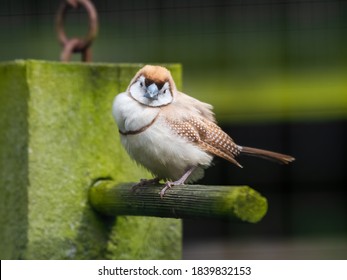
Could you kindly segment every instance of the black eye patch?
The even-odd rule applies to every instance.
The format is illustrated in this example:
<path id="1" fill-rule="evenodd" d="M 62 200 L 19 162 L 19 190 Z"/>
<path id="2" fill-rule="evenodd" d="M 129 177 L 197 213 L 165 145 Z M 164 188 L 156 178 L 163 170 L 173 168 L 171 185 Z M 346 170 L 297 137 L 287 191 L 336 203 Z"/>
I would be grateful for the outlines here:
<path id="1" fill-rule="evenodd" d="M 154 83 L 156 84 L 159 90 L 164 86 L 165 82 L 163 82 L 155 81 L 147 78 L 146 77 L 145 82 L 146 87 L 147 87 Z"/>

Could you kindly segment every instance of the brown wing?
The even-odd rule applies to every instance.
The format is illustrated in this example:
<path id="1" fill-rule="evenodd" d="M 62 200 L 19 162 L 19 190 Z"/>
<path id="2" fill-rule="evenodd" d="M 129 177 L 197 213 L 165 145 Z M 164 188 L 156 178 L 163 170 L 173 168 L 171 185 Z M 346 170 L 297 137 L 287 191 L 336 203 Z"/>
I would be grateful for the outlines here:
<path id="1" fill-rule="evenodd" d="M 189 118 L 191 119 L 175 121 L 177 120 L 167 120 L 168 123 L 172 130 L 182 137 L 195 144 L 205 151 L 212 154 L 223 158 L 235 164 L 240 167 L 242 167 L 235 159 L 234 157 L 240 154 L 242 148 L 235 144 L 231 137 L 224 132 L 219 126 L 212 122 L 208 120 L 200 118 Z"/>

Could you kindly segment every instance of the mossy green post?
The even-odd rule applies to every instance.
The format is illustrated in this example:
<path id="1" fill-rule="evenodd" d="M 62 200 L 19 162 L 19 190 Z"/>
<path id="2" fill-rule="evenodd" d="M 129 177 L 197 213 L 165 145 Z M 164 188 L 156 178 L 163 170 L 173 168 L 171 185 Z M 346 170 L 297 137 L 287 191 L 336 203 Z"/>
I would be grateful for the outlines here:
<path id="1" fill-rule="evenodd" d="M 111 114 L 111 108 L 114 96 L 125 90 L 130 80 L 141 65 L 85 64 L 75 63 L 67 64 L 29 60 L 0 63 L 0 201 L 0 259 L 179 259 L 181 255 L 181 221 L 177 219 L 120 216 L 115 218 L 107 218 L 96 213 L 88 203 L 88 189 L 99 179 L 111 179 L 120 182 L 134 181 L 149 175 L 143 170 L 137 167 L 129 158 L 121 147 L 117 130 Z M 181 67 L 177 65 L 168 65 L 178 86 L 181 87 Z"/>

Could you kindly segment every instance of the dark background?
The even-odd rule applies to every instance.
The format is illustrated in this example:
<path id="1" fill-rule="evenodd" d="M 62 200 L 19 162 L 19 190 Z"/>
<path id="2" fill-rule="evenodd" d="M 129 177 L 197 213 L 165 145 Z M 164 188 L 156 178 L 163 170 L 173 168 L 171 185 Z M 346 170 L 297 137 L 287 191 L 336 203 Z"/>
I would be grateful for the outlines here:
<path id="1" fill-rule="evenodd" d="M 216 159 L 213 167 L 208 170 L 205 177 L 200 183 L 215 185 L 250 185 L 268 198 L 269 212 L 259 224 L 234 223 L 200 220 L 184 222 L 184 258 L 205 259 L 220 258 L 250 259 L 275 258 L 303 259 L 308 258 L 347 259 L 347 147 L 347 1 L 272 1 L 268 0 L 250 1 L 163 1 L 159 0 L 145 1 L 95 1 L 100 20 L 100 33 L 93 45 L 93 62 L 171 63 L 178 62 L 183 64 L 183 91 L 199 99 L 214 105 L 217 119 L 220 124 L 238 144 L 274 150 L 293 155 L 298 159 L 288 167 L 259 159 L 242 157 L 240 161 L 244 168 L 240 169 L 221 159 Z M 0 6 L 0 61 L 19 59 L 34 59 L 59 60 L 60 49 L 54 29 L 54 17 L 60 1 L 34 0 L 2 0 Z M 81 36 L 87 32 L 87 17 L 83 8 L 69 13 L 66 24 L 69 36 Z M 79 60 L 79 56 L 75 54 L 73 60 Z"/>

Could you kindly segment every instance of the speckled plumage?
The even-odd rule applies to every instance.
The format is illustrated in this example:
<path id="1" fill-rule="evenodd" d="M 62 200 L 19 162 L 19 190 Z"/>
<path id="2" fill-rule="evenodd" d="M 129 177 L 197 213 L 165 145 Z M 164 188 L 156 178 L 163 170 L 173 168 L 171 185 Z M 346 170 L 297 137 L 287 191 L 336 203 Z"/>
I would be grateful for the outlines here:
<path id="1" fill-rule="evenodd" d="M 194 143 L 200 148 L 205 151 L 209 153 L 223 158 L 241 167 L 241 165 L 233 158 L 239 155 L 243 148 L 234 143 L 231 137 L 224 132 L 219 126 L 212 122 L 202 118 L 190 118 L 184 121 L 180 120 L 167 120 L 168 124 L 172 130 L 180 136 L 186 139 L 190 142 Z"/>

